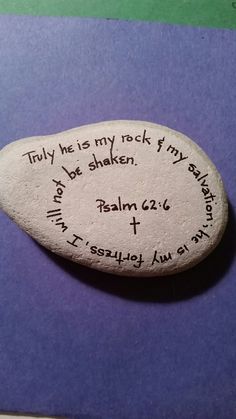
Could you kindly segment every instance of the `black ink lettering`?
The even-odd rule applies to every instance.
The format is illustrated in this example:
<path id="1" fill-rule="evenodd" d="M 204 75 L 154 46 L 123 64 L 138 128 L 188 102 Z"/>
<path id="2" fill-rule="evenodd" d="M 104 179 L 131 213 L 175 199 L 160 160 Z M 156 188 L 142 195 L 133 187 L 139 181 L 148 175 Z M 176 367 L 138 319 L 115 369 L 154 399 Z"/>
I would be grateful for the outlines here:
<path id="1" fill-rule="evenodd" d="M 213 220 L 213 216 L 211 212 L 206 214 L 207 216 L 206 221 L 212 221 Z"/>
<path id="2" fill-rule="evenodd" d="M 79 140 L 77 140 L 77 145 L 80 151 L 83 149 L 84 149 L 84 150 L 89 148 L 90 146 L 90 144 L 88 140 L 87 140 L 82 143 L 79 142 Z"/>
<path id="3" fill-rule="evenodd" d="M 60 207 L 59 209 L 48 210 L 47 213 L 54 213 L 60 211 Z"/>
<path id="4" fill-rule="evenodd" d="M 203 179 L 207 177 L 208 176 L 208 172 L 207 174 L 205 174 L 198 179 L 199 182 Z M 204 186 L 204 182 L 203 181 L 202 186 Z M 205 184 L 205 186 L 206 186 L 206 185 Z"/>
<path id="5" fill-rule="evenodd" d="M 155 251 L 154 254 L 152 262 L 152 265 L 154 265 L 154 263 L 165 263 L 169 261 L 170 260 L 172 260 L 172 256 L 170 252 L 169 251 L 167 255 L 160 255 L 159 258 L 161 260 L 158 260 L 157 255 L 157 251 Z"/>
<path id="6" fill-rule="evenodd" d="M 105 250 L 101 248 L 100 247 L 97 251 L 97 255 L 100 256 L 104 256 Z"/>
<path id="7" fill-rule="evenodd" d="M 106 147 L 107 143 L 106 137 L 103 137 L 99 139 L 95 139 L 95 145 L 98 146 L 100 145 L 101 146 L 105 145 Z"/>
<path id="8" fill-rule="evenodd" d="M 94 159 L 95 165 L 96 163 L 96 168 L 99 168 L 99 164 L 101 168 L 102 166 L 103 168 L 103 163 L 101 161 L 97 160 L 95 154 L 92 154 Z"/>
<path id="9" fill-rule="evenodd" d="M 32 154 L 35 153 L 35 150 L 30 151 L 26 153 L 22 154 L 22 158 L 24 156 L 28 156 L 28 157 L 30 164 L 33 164 L 41 161 L 44 160 L 42 159 L 47 160 L 49 156 L 52 165 L 54 161 L 54 158 L 55 150 L 52 150 L 52 152 L 46 151 L 44 147 L 42 149 L 42 153 L 38 154 Z"/>
<path id="10" fill-rule="evenodd" d="M 53 200 L 53 202 L 61 204 L 62 203 L 61 198 L 59 195 L 54 195 Z"/>
<path id="11" fill-rule="evenodd" d="M 190 239 L 193 241 L 193 242 L 197 244 L 205 235 L 208 239 L 210 236 L 208 234 L 203 231 L 204 230 L 199 229 L 198 233 Z"/>
<path id="12" fill-rule="evenodd" d="M 114 251 L 114 255 L 113 252 L 110 250 L 105 250 L 105 257 L 115 258 L 116 260 L 117 256 L 117 251 Z"/>
<path id="13" fill-rule="evenodd" d="M 56 188 L 57 194 L 55 194 L 53 198 L 53 202 L 61 204 L 62 203 L 61 199 L 64 191 L 63 192 L 63 188 L 65 188 L 65 186 L 60 180 L 58 181 L 54 179 L 51 180 L 56 184 Z"/>
<path id="14" fill-rule="evenodd" d="M 119 210 L 122 211 L 121 197 L 119 195 L 118 197 L 118 202 Z"/>
<path id="15" fill-rule="evenodd" d="M 172 155 L 173 153 L 175 157 L 179 156 L 179 157 L 175 162 L 174 160 L 173 164 L 176 164 L 188 158 L 188 156 L 183 157 L 183 156 L 182 152 L 178 150 L 178 149 L 171 145 L 169 145 L 167 149 L 168 152 L 169 150 Z"/>
<path id="16" fill-rule="evenodd" d="M 127 164 L 126 158 L 127 160 L 126 156 L 120 156 L 120 163 L 123 164 Z"/>
<path id="17" fill-rule="evenodd" d="M 146 206 L 147 200 L 148 199 L 145 199 L 142 204 L 142 210 L 146 211 L 149 210 L 149 206 L 147 204 Z"/>
<path id="18" fill-rule="evenodd" d="M 165 263 L 169 261 L 170 260 L 172 260 L 172 257 L 170 252 L 169 251 L 167 255 L 160 255 L 160 261 L 161 263 Z"/>
<path id="19" fill-rule="evenodd" d="M 167 199 L 166 198 L 163 204 L 163 209 L 166 210 L 166 211 L 170 209 L 170 207 L 167 203 Z"/>
<path id="20" fill-rule="evenodd" d="M 185 245 L 182 246 L 177 249 L 177 253 L 180 255 L 184 254 L 186 252 L 184 251 L 189 251 L 188 247 Z"/>
<path id="21" fill-rule="evenodd" d="M 191 163 L 188 167 L 188 171 L 192 172 L 193 175 L 201 185 L 201 192 L 203 193 L 206 206 L 206 221 L 213 221 L 213 215 L 212 211 L 213 211 L 212 205 L 208 205 L 215 201 L 216 196 L 211 191 L 207 182 L 208 172 L 203 175 L 202 175 L 200 170 L 197 169 L 196 165 L 195 165 Z"/>
<path id="22" fill-rule="evenodd" d="M 152 265 L 154 265 L 154 263 L 159 263 L 159 260 L 157 258 L 157 251 L 155 251 L 154 254 L 152 262 Z"/>
<path id="23" fill-rule="evenodd" d="M 61 209 L 54 209 L 56 210 L 51 210 L 47 211 L 47 214 L 49 214 L 45 217 L 49 218 L 53 218 L 52 217 L 56 218 L 56 220 L 55 225 L 60 226 L 63 233 L 68 229 L 67 225 L 64 222 L 62 216 Z M 54 219 L 50 220 L 53 222 L 54 222 Z M 57 218 L 55 217 L 59 217 Z"/>
<path id="24" fill-rule="evenodd" d="M 127 209 L 129 211 L 133 210 L 132 209 L 136 211 L 137 210 L 137 206 L 136 203 L 125 203 L 124 205 L 123 203 L 123 207 L 122 210 L 126 210 Z"/>
<path id="25" fill-rule="evenodd" d="M 94 139 L 96 147 L 101 146 L 105 146 L 110 143 L 113 147 L 113 144 L 115 140 L 115 135 L 111 136 L 113 137 L 103 137 L 99 139 L 95 139 L 95 141 Z"/>
<path id="26" fill-rule="evenodd" d="M 118 164 L 118 159 L 117 161 L 118 157 L 119 156 L 113 156 L 112 151 L 113 150 L 110 150 L 110 154 L 111 162 L 112 166 L 114 163 Z"/>
<path id="27" fill-rule="evenodd" d="M 81 172 L 80 167 L 76 167 L 74 171 L 71 171 L 71 172 L 66 169 L 66 168 L 62 166 L 63 171 L 64 170 L 71 180 L 75 179 L 78 176 L 82 175 L 82 170 Z"/>
<path id="28" fill-rule="evenodd" d="M 207 206 L 206 204 L 206 210 L 207 212 L 211 212 L 212 210 L 212 206 L 208 204 Z"/>
<path id="29" fill-rule="evenodd" d="M 192 164 L 189 164 L 188 170 L 191 172 L 195 172 L 193 171 L 197 168 L 196 167 L 195 165 L 191 163 Z"/>
<path id="30" fill-rule="evenodd" d="M 134 267 L 138 269 L 141 267 L 142 263 L 144 263 L 143 255 L 141 254 L 140 253 L 139 258 L 135 264 L 133 264 Z"/>
<path id="31" fill-rule="evenodd" d="M 83 239 L 75 234 L 73 234 L 74 240 L 71 242 L 67 240 L 67 243 L 75 247 L 78 247 L 77 243 L 76 245 L 77 240 L 83 241 Z"/>
<path id="32" fill-rule="evenodd" d="M 146 130 L 145 128 L 143 135 L 142 142 L 144 143 L 148 143 L 146 144 L 151 145 L 151 142 L 148 140 L 152 139 L 150 137 L 146 137 Z"/>
<path id="33" fill-rule="evenodd" d="M 165 137 L 163 137 L 163 138 L 158 140 L 158 147 L 157 152 L 160 152 L 163 144 L 165 140 Z"/>
<path id="34" fill-rule="evenodd" d="M 91 245 L 90 250 L 92 254 L 96 254 L 97 252 L 97 246 L 92 246 Z"/>
<path id="35" fill-rule="evenodd" d="M 213 195 L 211 192 L 210 195 L 209 195 L 203 198 L 206 200 L 206 203 L 210 203 L 214 201 L 214 198 L 216 198 L 216 195 Z"/>
<path id="36" fill-rule="evenodd" d="M 150 205 L 151 203 L 150 210 L 157 210 L 156 203 L 156 201 L 154 200 L 150 200 Z"/>
<path id="37" fill-rule="evenodd" d="M 44 155 L 41 154 L 33 156 L 33 160 L 35 164 L 38 159 L 38 161 L 42 161 L 43 157 L 43 156 Z"/>
<path id="38" fill-rule="evenodd" d="M 122 197 L 118 196 L 117 201 L 117 203 L 112 203 L 107 204 L 105 200 L 101 199 L 96 199 L 97 204 L 98 202 L 97 209 L 98 207 L 100 214 L 101 212 L 118 211 L 133 211 L 131 210 L 137 211 L 137 204 L 134 202 L 131 203 L 127 202 L 123 203 L 121 198 Z"/>
<path id="39" fill-rule="evenodd" d="M 105 158 L 103 161 L 103 165 L 106 166 L 110 165 L 111 163 L 109 159 L 110 158 Z"/>
<path id="40" fill-rule="evenodd" d="M 54 159 L 55 150 L 52 150 L 52 153 L 48 152 L 47 153 L 51 159 L 51 165 L 53 165 Z M 43 150 L 45 153 L 44 149 Z"/>
<path id="41" fill-rule="evenodd" d="M 91 162 L 88 164 L 89 168 L 90 171 L 94 171 L 96 168 L 95 163 L 93 162 Z"/>
<path id="42" fill-rule="evenodd" d="M 119 209 L 117 205 L 115 204 L 111 204 L 110 209 L 111 207 L 111 211 L 119 211 Z"/>
<path id="43" fill-rule="evenodd" d="M 111 146 L 110 153 L 110 158 L 108 158 L 108 157 L 102 160 L 99 160 L 97 159 L 95 154 L 92 154 L 94 161 L 90 162 L 88 165 L 90 171 L 92 171 L 99 168 L 103 168 L 105 166 L 123 164 L 121 165 L 128 164 L 134 164 L 134 159 L 133 157 L 121 156 L 117 156 L 119 155 L 114 156 L 112 152 L 112 148 Z"/>
<path id="44" fill-rule="evenodd" d="M 59 142 L 59 147 L 62 155 L 69 153 L 71 153 L 75 151 L 73 148 L 73 145 L 66 146 L 62 146 Z"/>
<path id="45" fill-rule="evenodd" d="M 132 157 L 126 157 L 126 164 L 129 164 L 134 165 L 134 158 Z"/>
<path id="46" fill-rule="evenodd" d="M 167 151 L 169 151 L 175 155 L 173 156 L 177 156 L 179 152 L 180 151 L 171 145 L 169 145 L 169 148 L 168 146 Z"/>
<path id="47" fill-rule="evenodd" d="M 122 135 L 122 143 L 126 142 L 124 141 L 130 142 L 134 141 L 145 144 L 146 142 L 149 145 L 151 145 L 151 142 L 148 140 L 151 140 L 151 138 L 146 136 L 146 132 L 147 130 L 145 128 L 142 135 L 138 135 L 134 137 L 133 138 L 130 134 Z"/>
<path id="48" fill-rule="evenodd" d="M 180 157 L 178 157 L 180 158 L 172 163 L 175 164 L 180 162 L 188 158 L 188 156 L 183 157 L 182 152 L 179 152 Z"/>
<path id="49" fill-rule="evenodd" d="M 208 195 L 210 192 L 209 188 L 204 188 L 203 186 L 202 191 L 202 192 L 204 195 Z M 204 199 L 206 199 L 205 197 Z"/>
<path id="50" fill-rule="evenodd" d="M 88 140 L 87 140 L 83 142 L 82 145 L 83 149 L 88 149 L 90 146 L 90 144 Z"/>
<path id="51" fill-rule="evenodd" d="M 30 164 L 33 164 L 33 159 L 32 161 L 31 154 L 36 152 L 34 151 L 36 150 L 31 150 L 33 151 L 30 151 L 26 153 L 22 154 L 22 156 L 28 156 Z"/>
<path id="52" fill-rule="evenodd" d="M 122 252 L 119 252 L 118 254 L 118 258 L 117 256 L 116 261 L 117 261 L 119 265 L 123 262 L 124 262 L 123 258 L 122 257 Z"/>
<path id="53" fill-rule="evenodd" d="M 135 236 L 137 233 L 137 231 L 136 226 L 141 224 L 139 223 L 141 222 L 136 222 L 136 220 L 134 216 L 133 218 L 133 222 L 130 223 L 131 226 L 133 226 L 134 234 Z"/>
<path id="54" fill-rule="evenodd" d="M 57 186 L 64 188 L 65 188 L 65 186 L 61 181 L 61 180 L 58 181 L 54 179 L 51 180 L 56 184 L 56 187 L 59 187 Z"/>
<path id="55" fill-rule="evenodd" d="M 47 218 L 56 217 L 63 215 L 61 213 L 61 209 L 59 208 L 57 209 L 47 211 Z"/>
<path id="56" fill-rule="evenodd" d="M 61 226 L 62 232 L 64 233 L 68 228 L 65 224 L 63 220 L 62 222 L 56 222 L 55 225 Z"/>
<path id="57" fill-rule="evenodd" d="M 129 142 L 133 141 L 133 137 L 129 135 L 122 135 L 122 141 L 124 144 L 125 140 Z"/>
<path id="58" fill-rule="evenodd" d="M 105 203 L 105 201 L 101 199 L 95 199 L 97 200 L 95 201 L 99 203 L 97 207 L 98 208 L 100 213 L 103 212 L 103 208 Z"/>

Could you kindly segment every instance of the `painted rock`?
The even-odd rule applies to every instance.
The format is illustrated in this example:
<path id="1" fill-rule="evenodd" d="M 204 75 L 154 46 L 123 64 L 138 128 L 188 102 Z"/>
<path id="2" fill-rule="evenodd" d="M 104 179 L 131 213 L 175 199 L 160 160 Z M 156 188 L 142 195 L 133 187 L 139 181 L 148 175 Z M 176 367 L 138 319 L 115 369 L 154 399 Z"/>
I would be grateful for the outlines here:
<path id="1" fill-rule="evenodd" d="M 0 153 L 0 201 L 2 209 L 23 229 L 36 240 L 51 251 L 76 262 L 96 269 L 120 275 L 141 276 L 156 276 L 172 274 L 192 267 L 206 257 L 219 243 L 227 223 L 227 201 L 221 178 L 215 167 L 202 150 L 186 136 L 163 126 L 141 121 L 110 121 L 86 126 L 49 136 L 27 138 L 7 145 Z"/>

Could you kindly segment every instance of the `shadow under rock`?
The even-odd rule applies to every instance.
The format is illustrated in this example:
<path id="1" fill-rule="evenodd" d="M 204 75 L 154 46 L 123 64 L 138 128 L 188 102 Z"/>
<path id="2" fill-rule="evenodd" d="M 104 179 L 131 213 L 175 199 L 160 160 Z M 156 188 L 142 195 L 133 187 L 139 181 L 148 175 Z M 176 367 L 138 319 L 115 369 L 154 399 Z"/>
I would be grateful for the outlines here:
<path id="1" fill-rule="evenodd" d="M 165 277 L 147 278 L 121 277 L 97 271 L 77 264 L 61 257 L 53 253 L 39 245 L 39 246 L 58 266 L 76 279 L 85 283 L 104 292 L 119 296 L 126 299 L 143 302 L 151 302 L 170 303 L 192 298 L 197 295 L 203 293 L 222 279 L 227 272 L 234 259 L 236 252 L 236 222 L 234 213 L 231 205 L 229 203 L 229 218 L 225 233 L 220 243 L 214 251 L 203 261 L 190 270 L 177 274 Z"/>

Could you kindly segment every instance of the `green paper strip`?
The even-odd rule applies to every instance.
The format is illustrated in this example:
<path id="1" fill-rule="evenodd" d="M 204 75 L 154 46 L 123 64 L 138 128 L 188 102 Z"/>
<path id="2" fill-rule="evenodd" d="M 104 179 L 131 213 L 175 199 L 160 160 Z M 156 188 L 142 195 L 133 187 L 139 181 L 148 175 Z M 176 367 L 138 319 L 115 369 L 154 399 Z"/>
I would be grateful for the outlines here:
<path id="1" fill-rule="evenodd" d="M 46 16 L 75 16 L 88 17 L 141 20 L 165 22 L 165 23 L 224 28 L 236 28 L 236 1 L 224 0 L 127 0 L 0 0 L 0 14 L 12 14 Z"/>

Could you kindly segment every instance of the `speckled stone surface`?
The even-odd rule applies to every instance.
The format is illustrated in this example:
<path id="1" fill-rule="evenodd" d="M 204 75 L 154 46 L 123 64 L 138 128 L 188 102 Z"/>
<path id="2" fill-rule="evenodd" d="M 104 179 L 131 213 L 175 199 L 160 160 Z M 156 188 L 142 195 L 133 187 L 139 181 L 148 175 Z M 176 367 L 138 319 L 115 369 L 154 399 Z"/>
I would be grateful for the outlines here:
<path id="1" fill-rule="evenodd" d="M 118 275 L 139 276 L 160 276 L 176 273 L 194 266 L 208 255 L 220 241 L 227 222 L 227 201 L 221 178 L 214 165 L 197 145 L 184 135 L 163 126 L 141 121 L 109 121 L 77 128 L 50 136 L 33 137 L 13 142 L 4 148 L 0 154 L 0 202 L 4 211 L 29 234 L 45 247 L 62 256 L 89 267 Z"/>

